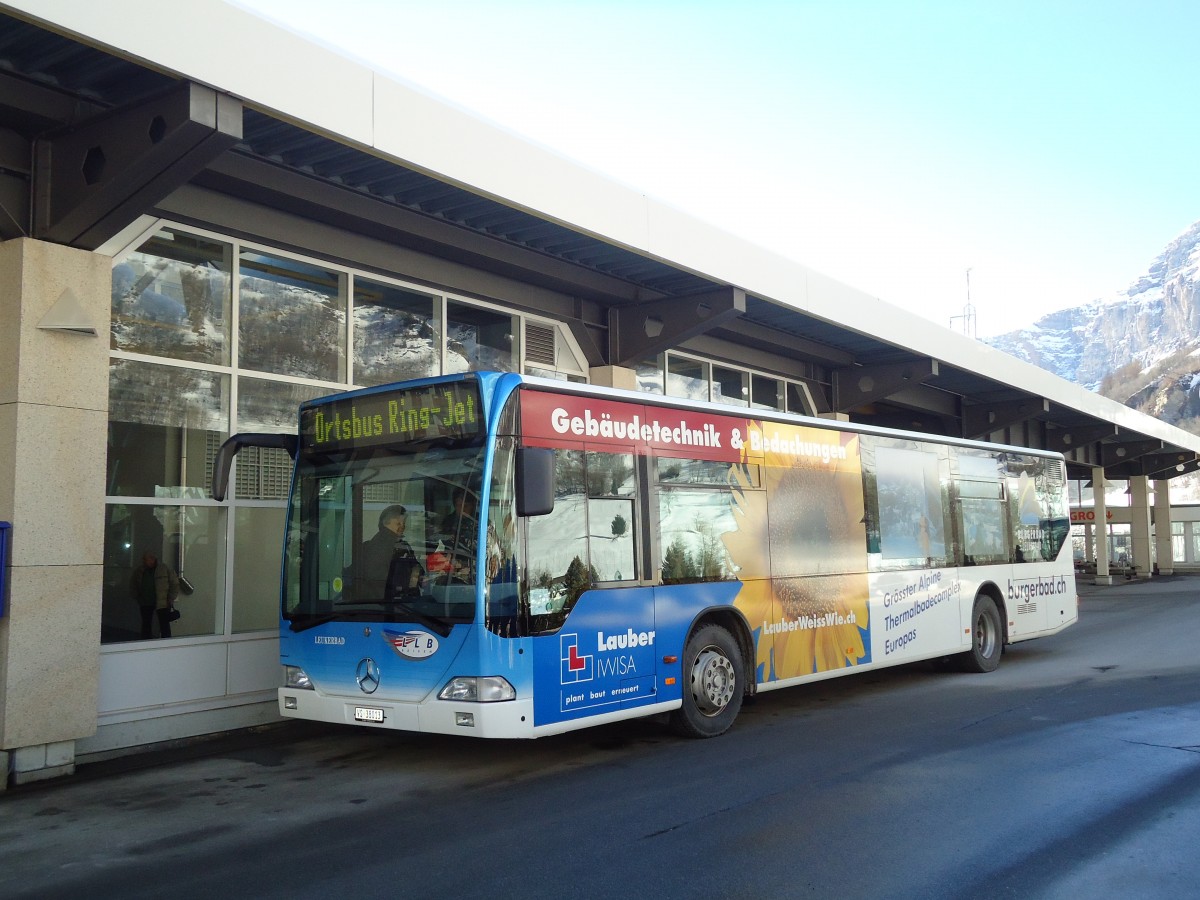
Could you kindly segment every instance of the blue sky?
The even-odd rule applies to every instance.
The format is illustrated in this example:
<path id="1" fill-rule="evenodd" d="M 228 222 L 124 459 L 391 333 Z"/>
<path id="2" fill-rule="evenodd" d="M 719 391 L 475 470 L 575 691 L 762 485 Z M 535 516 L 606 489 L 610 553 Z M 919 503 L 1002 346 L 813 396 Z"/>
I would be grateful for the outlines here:
<path id="1" fill-rule="evenodd" d="M 648 0 L 420 0 L 236 0 L 240 4 L 301 31 L 718 226 L 948 327 L 966 303 L 968 270 L 980 337 L 1027 324 L 1046 312 L 1111 295 L 1139 277 L 1167 243 L 1200 218 L 1200 123 L 1195 38 L 1200 32 L 1200 3 L 1162 0 L 1010 0 L 1006 3 L 843 0 L 691 2 Z"/>

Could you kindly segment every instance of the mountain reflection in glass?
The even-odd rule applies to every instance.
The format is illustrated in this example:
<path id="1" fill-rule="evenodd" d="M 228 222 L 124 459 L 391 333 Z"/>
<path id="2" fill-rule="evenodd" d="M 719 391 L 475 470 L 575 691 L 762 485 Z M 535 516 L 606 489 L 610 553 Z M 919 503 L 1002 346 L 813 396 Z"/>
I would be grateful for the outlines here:
<path id="1" fill-rule="evenodd" d="M 229 363 L 229 346 L 231 245 L 167 229 L 156 233 L 135 252 L 113 266 L 111 349 L 220 365 Z"/>
<path id="2" fill-rule="evenodd" d="M 243 249 L 239 262 L 239 362 L 241 367 L 281 375 L 332 381 L 343 381 L 346 314 L 342 282 L 346 275 L 304 262 Z"/>
<path id="3" fill-rule="evenodd" d="M 356 277 L 354 291 L 353 381 L 358 386 L 372 386 L 433 376 L 440 373 L 440 331 L 435 311 L 440 304 L 434 296 Z"/>

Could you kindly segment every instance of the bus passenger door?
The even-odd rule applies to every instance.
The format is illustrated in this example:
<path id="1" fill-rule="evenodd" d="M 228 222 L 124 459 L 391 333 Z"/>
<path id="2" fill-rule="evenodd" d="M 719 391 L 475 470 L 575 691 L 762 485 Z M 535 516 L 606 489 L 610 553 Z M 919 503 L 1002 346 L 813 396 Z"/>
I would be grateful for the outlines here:
<path id="1" fill-rule="evenodd" d="M 539 726 L 609 713 L 654 702 L 657 694 L 656 668 L 657 638 L 654 617 L 654 588 L 646 587 L 592 589 L 581 593 L 557 632 L 534 637 L 535 724 Z"/>
<path id="2" fill-rule="evenodd" d="M 560 448 L 556 450 L 555 503 L 551 514 L 527 519 L 530 611 L 534 631 L 545 635 L 535 639 L 535 725 L 605 714 L 655 701 L 656 693 L 656 633 L 654 617 L 654 589 L 640 582 L 643 528 L 638 502 L 638 462 L 631 453 Z"/>
<path id="3" fill-rule="evenodd" d="M 633 587 L 587 591 L 579 600 L 559 635 L 561 652 L 562 713 L 584 708 L 591 715 L 653 702 L 657 691 L 656 676 L 657 639 L 653 613 L 654 588 Z"/>

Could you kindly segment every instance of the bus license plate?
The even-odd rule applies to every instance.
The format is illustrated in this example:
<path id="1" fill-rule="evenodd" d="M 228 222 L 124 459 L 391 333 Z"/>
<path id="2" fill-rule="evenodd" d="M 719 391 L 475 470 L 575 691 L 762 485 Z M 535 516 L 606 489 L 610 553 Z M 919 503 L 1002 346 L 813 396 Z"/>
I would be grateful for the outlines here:
<path id="1" fill-rule="evenodd" d="M 384 720 L 384 710 L 381 708 L 355 707 L 354 716 L 356 721 L 382 723 Z"/>

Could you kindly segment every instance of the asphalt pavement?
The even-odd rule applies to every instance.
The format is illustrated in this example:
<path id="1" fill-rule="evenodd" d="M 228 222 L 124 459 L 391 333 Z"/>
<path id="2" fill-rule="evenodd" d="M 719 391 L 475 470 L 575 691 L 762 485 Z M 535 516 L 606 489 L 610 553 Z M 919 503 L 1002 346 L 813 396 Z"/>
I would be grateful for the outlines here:
<path id="1" fill-rule="evenodd" d="M 1080 578 L 1081 622 L 1057 636 L 1017 645 L 991 676 L 940 675 L 920 663 L 763 695 L 723 739 L 696 742 L 673 738 L 647 719 L 530 742 L 492 742 L 296 722 L 205 738 L 79 767 L 77 775 L 0 792 L 0 897 L 233 897 L 247 895 L 301 897 L 634 896 L 654 885 L 656 897 L 727 896 L 1146 898 L 1200 896 L 1200 682 L 1192 616 L 1200 612 L 1200 576 L 1172 576 L 1099 585 Z"/>

